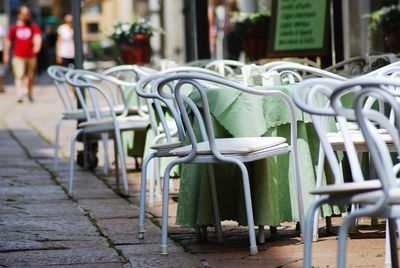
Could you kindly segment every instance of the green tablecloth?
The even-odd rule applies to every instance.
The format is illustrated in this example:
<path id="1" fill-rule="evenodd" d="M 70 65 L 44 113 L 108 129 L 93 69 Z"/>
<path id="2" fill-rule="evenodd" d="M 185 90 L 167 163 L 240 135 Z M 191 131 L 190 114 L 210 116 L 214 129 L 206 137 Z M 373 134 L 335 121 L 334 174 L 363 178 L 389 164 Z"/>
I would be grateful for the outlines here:
<path id="1" fill-rule="evenodd" d="M 146 136 L 147 136 L 145 131 L 124 131 L 121 136 L 122 136 L 123 147 L 126 155 L 133 157 L 143 157 L 145 148 Z M 129 107 L 136 107 L 139 105 L 135 89 L 133 88 L 124 88 L 124 96 L 126 100 Z"/>
<path id="2" fill-rule="evenodd" d="M 209 89 L 207 94 L 212 115 L 215 133 L 216 137 L 273 136 L 282 136 L 290 140 L 290 117 L 284 101 L 278 97 L 264 97 L 252 95 L 227 88 Z M 298 220 L 298 209 L 289 154 L 254 162 L 248 165 L 253 199 L 254 219 L 256 225 L 277 225 L 284 221 L 293 221 Z M 182 165 L 178 208 L 176 224 L 191 227 L 213 224 L 212 207 L 206 167 L 198 164 Z M 241 175 L 236 166 L 228 165 L 215 165 L 215 171 L 221 220 L 234 220 L 246 226 L 246 214 L 243 195 Z M 315 188 L 316 172 L 318 157 L 319 141 L 313 128 L 310 118 L 297 109 L 298 131 L 298 143 L 303 196 L 306 208 L 314 201 L 314 197 L 309 194 L 310 190 Z M 324 213 L 329 216 L 332 212 L 331 207 L 324 207 Z M 200 102 L 198 95 L 191 95 L 198 106 Z M 290 94 L 291 87 L 282 87 L 282 91 Z"/>

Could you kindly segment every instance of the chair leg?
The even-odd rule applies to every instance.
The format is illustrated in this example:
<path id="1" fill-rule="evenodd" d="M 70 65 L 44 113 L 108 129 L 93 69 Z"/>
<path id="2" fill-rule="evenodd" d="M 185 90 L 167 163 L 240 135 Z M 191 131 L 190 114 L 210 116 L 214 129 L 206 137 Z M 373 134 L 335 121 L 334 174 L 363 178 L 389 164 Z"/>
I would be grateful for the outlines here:
<path id="1" fill-rule="evenodd" d="M 325 154 L 323 150 L 322 146 L 320 143 L 319 154 L 317 171 L 317 175 L 316 188 L 320 187 L 322 184 L 323 176 L 324 172 Z M 314 242 L 318 240 L 318 232 L 319 218 L 319 214 L 320 216 L 319 210 L 316 210 L 314 216 L 313 235 L 313 239 L 312 239 Z M 318 194 L 317 196 L 315 196 L 316 201 L 320 199 L 321 198 Z"/>
<path id="2" fill-rule="evenodd" d="M 74 134 L 72 138 L 71 137 L 70 154 L 69 169 L 68 188 L 68 193 L 71 194 L 72 194 L 73 183 L 74 175 L 74 163 L 75 157 L 74 159 L 75 150 L 75 146 L 78 135 L 83 131 L 80 129 L 78 129 Z"/>
<path id="3" fill-rule="evenodd" d="M 119 152 L 116 140 L 114 134 L 114 143 L 113 141 L 114 149 L 114 161 L 115 171 L 116 185 L 118 192 L 120 189 L 120 182 L 119 165 L 119 159 L 118 154 Z"/>
<path id="4" fill-rule="evenodd" d="M 366 216 L 368 216 L 368 212 L 367 214 L 366 211 L 371 211 L 374 209 L 370 209 L 366 208 L 367 209 L 360 209 L 356 211 L 352 212 L 349 213 L 343 220 L 339 228 L 338 239 L 338 244 L 337 267 L 340 268 L 345 268 L 346 260 L 347 238 L 347 234 L 351 225 L 357 217 Z"/>
<path id="5" fill-rule="evenodd" d="M 169 196 L 169 179 L 170 173 L 175 162 L 171 162 L 166 168 L 164 174 L 163 194 L 162 205 L 162 234 L 160 248 L 160 254 L 162 255 L 166 255 L 168 254 L 167 243 L 168 222 Z"/>
<path id="6" fill-rule="evenodd" d="M 147 181 L 146 180 L 148 164 L 155 156 L 155 154 L 154 153 L 146 156 L 143 161 L 141 175 L 141 182 L 140 197 L 139 218 L 138 235 L 138 239 L 143 239 L 144 237 L 144 230 L 145 214 L 146 194 L 146 185 Z"/>
<path id="7" fill-rule="evenodd" d="M 397 231 L 397 237 L 399 237 L 400 225 L 400 219 L 396 219 Z"/>
<path id="8" fill-rule="evenodd" d="M 108 142 L 108 134 L 106 133 L 102 133 L 101 136 L 104 149 L 104 159 L 103 172 L 107 175 L 108 173 L 110 164 L 109 163 L 109 159 Z"/>
<path id="9" fill-rule="evenodd" d="M 215 179 L 214 168 L 212 164 L 207 164 L 208 173 L 208 177 L 210 186 L 210 190 L 211 194 L 213 209 L 216 238 L 219 243 L 223 242 L 223 237 L 221 223 L 219 208 L 218 198 L 217 193 Z"/>
<path id="10" fill-rule="evenodd" d="M 311 267 L 311 260 L 312 246 L 313 236 L 314 226 L 313 221 L 315 220 L 314 216 L 316 212 L 317 211 L 318 211 L 321 205 L 327 202 L 328 198 L 326 197 L 324 198 L 320 198 L 309 207 L 308 212 L 306 216 L 305 229 L 303 235 L 304 235 L 303 239 L 304 245 L 304 254 L 303 267 Z"/>
<path id="11" fill-rule="evenodd" d="M 154 205 L 154 197 L 155 181 L 157 165 L 157 163 L 156 165 L 157 159 L 154 159 L 150 164 L 151 168 L 149 171 L 150 174 L 151 172 L 151 176 L 149 176 L 149 207 L 153 207 Z"/>
<path id="12" fill-rule="evenodd" d="M 121 138 L 121 134 L 118 128 L 116 128 L 115 131 L 115 141 L 117 142 L 117 146 L 119 158 L 121 163 L 121 170 L 124 186 L 124 190 L 125 190 L 127 194 L 129 190 L 128 187 L 128 182 L 126 168 L 126 163 L 123 149 L 122 144 Z"/>
<path id="13" fill-rule="evenodd" d="M 84 169 L 88 169 L 89 163 L 88 156 L 88 152 L 87 154 L 88 150 L 88 143 L 87 136 L 84 132 L 82 135 L 83 144 L 84 148 L 83 152 L 84 168 Z"/>
<path id="14" fill-rule="evenodd" d="M 162 196 L 161 192 L 161 178 L 160 171 L 161 165 L 160 158 L 156 158 L 155 161 L 155 174 L 154 172 L 157 181 L 156 186 L 156 192 L 155 194 L 157 198 L 160 198 Z"/>
<path id="15" fill-rule="evenodd" d="M 397 244 L 396 225 L 396 223 L 394 219 L 388 219 L 389 238 L 390 242 L 390 251 L 391 255 L 392 267 L 399 267 L 398 255 Z"/>
<path id="16" fill-rule="evenodd" d="M 390 234 L 389 226 L 389 222 L 387 219 L 385 226 L 386 226 L 385 243 L 385 267 L 390 268 L 388 267 L 392 267 L 391 253 L 391 244 L 390 237 L 389 232 Z"/>
<path id="17" fill-rule="evenodd" d="M 265 244 L 265 230 L 264 225 L 259 225 L 258 228 L 259 240 L 259 244 Z"/>
<path id="18" fill-rule="evenodd" d="M 59 159 L 58 155 L 59 151 L 59 145 L 60 133 L 60 129 L 63 118 L 61 117 L 62 118 L 58 118 L 56 122 L 56 132 L 54 148 L 54 171 L 57 172 L 58 170 L 58 163 Z"/>
<path id="19" fill-rule="evenodd" d="M 292 165 L 294 176 L 295 185 L 298 202 L 299 217 L 300 227 L 300 236 L 302 236 L 303 231 L 305 227 L 305 223 L 304 222 L 305 216 L 304 205 L 302 189 L 301 182 L 298 156 L 293 148 L 293 145 L 294 141 L 290 141 L 292 142 L 292 148 L 291 152 L 290 152 L 293 164 Z"/>
<path id="20" fill-rule="evenodd" d="M 248 173 L 246 168 L 244 164 L 243 163 L 238 161 L 236 164 L 238 165 L 241 170 L 242 174 L 243 187 L 245 200 L 245 204 L 247 216 L 248 228 L 250 244 L 250 255 L 254 255 L 258 254 L 258 249 L 256 243 L 255 231 L 252 204 L 250 186 Z"/>

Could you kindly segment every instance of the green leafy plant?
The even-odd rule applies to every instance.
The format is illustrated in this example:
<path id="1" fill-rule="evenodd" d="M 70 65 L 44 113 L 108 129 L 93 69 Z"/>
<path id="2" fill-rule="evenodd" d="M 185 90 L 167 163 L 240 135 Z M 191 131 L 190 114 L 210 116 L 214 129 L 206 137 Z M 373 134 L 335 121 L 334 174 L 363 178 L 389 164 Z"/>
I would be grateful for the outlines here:
<path id="1" fill-rule="evenodd" d="M 397 28 L 400 23 L 400 5 L 392 5 L 390 6 L 385 6 L 380 9 L 373 12 L 365 15 L 364 17 L 370 18 L 370 23 L 369 27 L 370 31 L 375 32 L 379 31 L 386 32 L 391 31 Z"/>
<path id="2" fill-rule="evenodd" d="M 122 22 L 118 21 L 113 24 L 113 29 L 112 33 L 109 37 L 117 43 L 122 42 L 133 44 L 134 40 L 133 37 L 139 35 L 152 36 L 154 32 L 159 31 L 159 30 L 152 26 L 147 20 L 143 19 L 138 19 L 140 20 L 135 20 L 131 22 Z"/>
<path id="3" fill-rule="evenodd" d="M 251 29 L 257 28 L 261 28 L 268 29 L 270 18 L 269 14 L 263 13 L 250 13 L 234 12 L 231 21 L 234 31 L 238 32 L 239 33 L 243 33 Z"/>

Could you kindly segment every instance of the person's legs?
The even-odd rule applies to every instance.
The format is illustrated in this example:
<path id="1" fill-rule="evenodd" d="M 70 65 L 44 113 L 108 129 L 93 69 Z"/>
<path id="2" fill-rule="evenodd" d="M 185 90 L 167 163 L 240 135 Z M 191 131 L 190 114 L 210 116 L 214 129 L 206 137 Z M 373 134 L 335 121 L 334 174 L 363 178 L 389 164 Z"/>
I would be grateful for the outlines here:
<path id="1" fill-rule="evenodd" d="M 27 89 L 25 85 L 23 80 L 25 72 L 26 67 L 25 65 L 25 61 L 23 58 L 15 57 L 12 60 L 12 64 L 15 80 L 16 95 L 17 97 L 18 102 L 22 102 L 23 95 L 26 94 Z"/>
<path id="2" fill-rule="evenodd" d="M 74 66 L 74 59 L 66 58 L 62 58 L 62 66 L 69 67 L 69 68 L 73 68 Z"/>
<path id="3" fill-rule="evenodd" d="M 3 58 L 3 51 L 0 51 L 0 93 L 5 92 L 4 87 L 4 81 L 5 67 L 2 60 Z"/>
<path id="4" fill-rule="evenodd" d="M 5 92 L 4 85 L 4 75 L 2 75 L 0 74 L 0 93 L 1 93 Z M 3 65 L 0 65 L 0 72 L 1 74 L 1 70 L 3 67 Z"/>
<path id="5" fill-rule="evenodd" d="M 26 77 L 28 93 L 28 97 L 30 101 L 33 101 L 33 91 L 34 79 L 36 68 L 37 62 L 36 57 L 32 57 L 32 58 L 27 59 L 26 64 Z"/>

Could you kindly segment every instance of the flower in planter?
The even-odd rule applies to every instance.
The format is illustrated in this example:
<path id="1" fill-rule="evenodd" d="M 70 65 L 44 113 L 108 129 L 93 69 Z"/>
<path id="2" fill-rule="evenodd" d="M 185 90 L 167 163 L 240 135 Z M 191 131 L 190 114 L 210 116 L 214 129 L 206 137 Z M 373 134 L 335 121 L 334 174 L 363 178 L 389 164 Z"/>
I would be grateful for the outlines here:
<path id="1" fill-rule="evenodd" d="M 369 31 L 369 46 L 370 50 L 375 51 L 390 51 L 396 53 L 400 52 L 400 5 L 393 5 L 389 6 L 385 6 L 373 12 L 364 15 L 363 18 L 370 18 Z M 383 44 L 382 40 L 386 41 Z"/>
<path id="2" fill-rule="evenodd" d="M 231 22 L 233 26 L 233 31 L 241 37 L 245 54 L 249 61 L 255 61 L 266 57 L 267 53 L 267 39 L 268 35 L 269 27 L 270 16 L 264 13 L 236 13 L 232 18 Z"/>
<path id="3" fill-rule="evenodd" d="M 152 26 L 147 20 L 143 19 L 138 19 L 140 20 L 135 20 L 131 22 L 120 22 L 118 21 L 113 24 L 113 29 L 112 33 L 109 37 L 117 43 L 123 43 L 134 44 L 134 37 L 140 35 L 144 36 L 151 37 L 155 31 L 160 31 Z"/>
<path id="4" fill-rule="evenodd" d="M 366 14 L 365 17 L 367 17 L 371 19 L 371 21 L 369 27 L 371 31 L 382 31 L 384 32 L 391 31 L 397 28 L 400 23 L 400 6 L 398 5 L 392 5 L 390 6 L 385 6 L 380 9 L 373 12 L 369 14 Z"/>
<path id="5" fill-rule="evenodd" d="M 264 13 L 251 13 L 235 12 L 232 18 L 231 22 L 235 31 L 241 34 L 252 30 L 257 28 L 260 29 L 260 28 L 264 29 L 267 33 L 268 29 L 270 17 L 268 14 Z"/>

